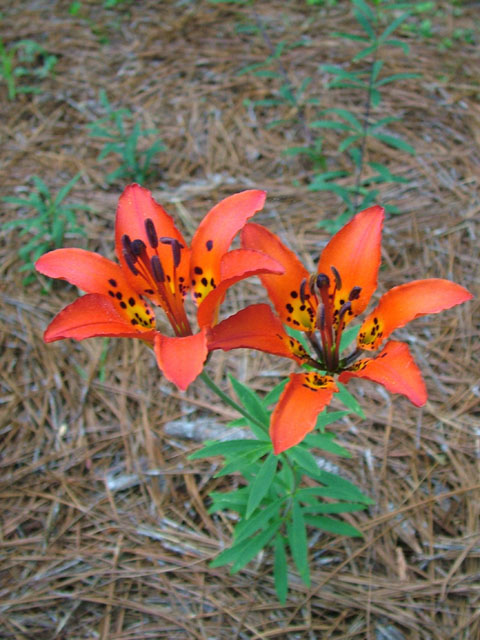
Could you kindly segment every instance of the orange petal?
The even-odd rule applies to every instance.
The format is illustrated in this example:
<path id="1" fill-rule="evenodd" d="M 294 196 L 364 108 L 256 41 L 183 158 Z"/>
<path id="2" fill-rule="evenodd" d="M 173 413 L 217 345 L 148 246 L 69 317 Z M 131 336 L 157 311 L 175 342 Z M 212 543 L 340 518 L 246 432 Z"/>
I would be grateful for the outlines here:
<path id="1" fill-rule="evenodd" d="M 44 335 L 45 342 L 51 342 L 62 339 L 70 338 L 78 340 L 99 336 L 122 337 L 136 337 L 153 343 L 154 331 L 141 328 L 132 326 L 130 322 L 119 315 L 112 301 L 108 298 L 99 294 L 87 294 L 66 307 L 56 316 L 47 328 Z"/>
<path id="2" fill-rule="evenodd" d="M 349 295 L 354 287 L 360 287 L 359 297 L 351 301 L 351 315 L 347 314 L 344 317 L 345 324 L 349 322 L 366 308 L 377 285 L 377 277 L 381 259 L 381 235 L 384 216 L 384 210 L 379 206 L 373 206 L 359 213 L 332 237 L 322 252 L 318 266 L 318 273 L 325 273 L 330 279 L 330 292 L 334 292 L 335 280 L 331 267 L 335 268 L 340 276 L 342 286 L 336 291 L 334 301 L 334 309 L 339 310 L 345 302 L 349 300 Z"/>
<path id="3" fill-rule="evenodd" d="M 308 433 L 314 429 L 318 415 L 330 402 L 334 391 L 339 391 L 332 377 L 328 376 L 323 376 L 315 372 L 298 374 L 290 374 L 290 381 L 285 388 L 271 417 L 270 430 L 270 435 L 276 455 L 301 442 Z"/>
<path id="4" fill-rule="evenodd" d="M 265 303 L 249 306 L 211 328 L 208 333 L 208 344 L 209 350 L 221 349 L 225 351 L 241 348 L 251 348 L 279 356 L 291 358 L 300 363 L 308 359 L 308 355 L 298 341 L 287 335 L 280 320 Z"/>
<path id="5" fill-rule="evenodd" d="M 414 361 L 406 344 L 398 341 L 389 341 L 375 358 L 359 360 L 346 371 L 342 372 L 339 377 L 340 383 L 347 383 L 352 377 L 363 378 L 382 384 L 390 392 L 403 394 L 416 406 L 423 406 L 427 399 L 427 391 L 420 371 Z"/>
<path id="6" fill-rule="evenodd" d="M 202 300 L 220 282 L 220 261 L 229 248 L 234 237 L 245 224 L 247 220 L 263 207 L 266 196 L 265 191 L 255 190 L 247 190 L 226 198 L 212 208 L 199 225 L 192 241 L 191 272 L 192 284 L 197 300 Z"/>
<path id="7" fill-rule="evenodd" d="M 150 191 L 135 183 L 126 187 L 119 200 L 116 216 L 115 229 L 115 237 L 116 253 L 130 283 L 140 293 L 145 294 L 156 304 L 164 307 L 164 300 L 156 291 L 155 282 L 145 278 L 145 269 L 139 270 L 139 274 L 135 275 L 128 267 L 124 257 L 123 251 L 122 236 L 127 235 L 131 241 L 140 240 L 145 244 L 146 258 L 147 265 L 155 254 L 159 257 L 165 276 L 176 293 L 181 288 L 183 294 L 189 286 L 190 250 L 185 240 L 175 225 L 172 217 L 153 198 Z M 180 252 L 180 263 L 174 267 L 174 256 L 171 244 L 164 244 L 160 240 L 155 248 L 151 246 L 145 225 L 147 219 L 151 220 L 156 231 L 157 239 L 164 237 L 174 239 L 183 246 Z"/>
<path id="8" fill-rule="evenodd" d="M 242 244 L 245 248 L 260 251 L 268 255 L 282 265 L 286 271 L 281 276 L 273 275 L 264 275 L 260 278 L 270 298 L 283 322 L 294 328 L 307 331 L 313 329 L 315 324 L 316 302 L 310 292 L 308 286 L 309 274 L 294 253 L 283 244 L 277 236 L 258 224 L 251 223 L 246 225 L 242 231 Z M 300 287 L 303 280 L 307 281 L 303 301 L 300 292 Z"/>
<path id="9" fill-rule="evenodd" d="M 226 253 L 221 260 L 220 269 L 220 281 L 215 289 L 211 290 L 201 303 L 198 309 L 197 316 L 197 320 L 200 327 L 209 326 L 216 323 L 216 314 L 219 305 L 223 300 L 227 289 L 237 282 L 251 276 L 269 273 L 274 273 L 279 274 L 283 273 L 283 268 L 278 262 L 266 255 L 257 251 L 244 249 L 237 249 Z"/>
<path id="10" fill-rule="evenodd" d="M 179 389 L 186 390 L 189 385 L 202 371 L 204 363 L 208 354 L 206 335 L 206 329 L 194 335 L 180 337 L 171 337 L 165 336 L 157 332 L 155 336 L 154 347 L 158 365 L 167 379 L 176 384 Z"/>
<path id="11" fill-rule="evenodd" d="M 377 307 L 368 315 L 361 326 L 357 341 L 359 348 L 367 350 L 375 350 L 395 329 L 403 326 L 411 320 L 430 313 L 437 313 L 469 300 L 473 297 L 466 289 L 457 284 L 447 280 L 439 279 L 428 279 L 415 281 L 402 285 L 393 288 L 382 296 Z"/>
<path id="12" fill-rule="evenodd" d="M 119 265 L 96 253 L 74 248 L 66 248 L 52 251 L 42 256 L 35 264 L 36 269 L 41 273 L 50 277 L 64 279 L 87 293 L 98 293 L 110 298 L 119 316 L 141 330 L 146 331 L 154 328 L 154 313 L 139 295 L 135 289 L 131 287 Z"/>

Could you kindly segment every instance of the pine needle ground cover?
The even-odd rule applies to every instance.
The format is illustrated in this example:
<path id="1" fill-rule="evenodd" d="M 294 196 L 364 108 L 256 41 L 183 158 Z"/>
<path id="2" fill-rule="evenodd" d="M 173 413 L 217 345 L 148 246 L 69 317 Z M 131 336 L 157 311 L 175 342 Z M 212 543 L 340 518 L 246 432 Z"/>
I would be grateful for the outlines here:
<path id="1" fill-rule="evenodd" d="M 399 25 L 395 36 L 410 48 L 392 47 L 382 52 L 383 74 L 413 74 L 384 88 L 377 118 L 397 117 L 390 129 L 416 151 L 372 137 L 362 150 L 366 160 L 359 179 L 357 159 L 338 149 L 338 128 L 324 127 L 319 143 L 318 110 L 346 109 L 361 123 L 365 113 L 365 95 L 357 87 L 333 89 L 327 66 L 355 71 L 357 44 L 334 34 L 360 34 L 351 2 L 295 2 L 23 2 L 3 11 L 0 24 L 3 70 L 0 80 L 0 161 L 1 206 L 0 445 L 0 637 L 5 639 L 284 638 L 338 638 L 396 640 L 475 640 L 480 634 L 480 334 L 479 309 L 480 41 L 478 7 L 437 1 Z M 261 554 L 238 574 L 210 563 L 229 544 L 235 517 L 211 512 L 209 494 L 230 489 L 237 479 L 216 477 L 221 460 L 188 459 L 204 440 L 232 436 L 227 423 L 237 417 L 199 383 L 183 393 L 159 376 L 154 359 L 139 343 L 108 339 L 44 344 L 43 333 L 53 314 L 76 298 L 76 289 L 35 275 L 28 267 L 49 244 L 84 248 L 112 258 L 113 221 L 119 195 L 129 180 L 143 182 L 189 235 L 213 203 L 244 189 L 266 189 L 268 203 L 256 217 L 301 256 L 310 271 L 332 233 L 331 222 L 344 212 L 342 193 L 361 194 L 374 183 L 379 204 L 390 208 L 384 234 L 380 294 L 411 279 L 445 277 L 466 286 L 476 297 L 467 305 L 419 320 L 399 331 L 425 375 L 429 398 L 422 410 L 366 381 L 352 381 L 367 419 L 349 413 L 335 424 L 335 432 L 352 457 L 323 456 L 320 463 L 343 474 L 376 502 L 365 512 L 347 514 L 346 521 L 361 530 L 364 538 L 341 537 L 318 531 L 309 538 L 311 586 L 307 589 L 292 564 L 287 603 L 278 603 L 272 577 L 273 555 Z M 295 367 L 260 352 L 214 353 L 206 369 L 219 383 L 230 373 L 262 394 Z M 259 298 L 259 282 L 250 280 L 231 290 L 224 304 L 233 312 Z M 319 171 L 335 173 L 336 190 L 313 190 Z M 375 182 L 379 166 L 389 181 Z"/>

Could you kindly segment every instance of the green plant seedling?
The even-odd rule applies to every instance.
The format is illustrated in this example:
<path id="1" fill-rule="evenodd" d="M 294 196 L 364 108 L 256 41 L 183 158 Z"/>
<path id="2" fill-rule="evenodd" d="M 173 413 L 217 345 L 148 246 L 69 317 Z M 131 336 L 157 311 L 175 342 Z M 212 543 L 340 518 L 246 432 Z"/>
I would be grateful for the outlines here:
<path id="1" fill-rule="evenodd" d="M 28 81 L 29 83 L 44 79 L 53 73 L 54 68 L 58 60 L 56 56 L 47 52 L 45 48 L 33 40 L 22 40 L 7 49 L 0 38 L 0 74 L 7 86 L 7 94 L 9 100 L 15 100 L 17 94 L 37 93 L 41 93 L 41 88 L 35 85 L 19 83 L 20 79 Z"/>
<path id="2" fill-rule="evenodd" d="M 332 170 L 314 175 L 308 187 L 312 191 L 329 191 L 336 194 L 346 207 L 344 211 L 336 220 L 320 223 L 332 232 L 337 231 L 354 212 L 372 205 L 380 192 L 370 186 L 390 182 L 405 182 L 406 180 L 393 175 L 389 168 L 380 162 L 365 162 L 369 141 L 373 140 L 401 152 L 415 155 L 415 149 L 388 127 L 401 119 L 396 116 L 375 117 L 375 111 L 381 105 L 383 87 L 407 79 L 419 77 L 417 73 L 407 72 L 384 75 L 384 61 L 381 56 L 382 49 L 389 50 L 393 47 L 401 48 L 406 55 L 409 51 L 408 46 L 403 40 L 392 37 L 393 33 L 404 24 L 410 15 L 408 11 L 400 13 L 395 12 L 393 20 L 383 25 L 380 16 L 385 20 L 388 16 L 384 8 L 381 13 L 376 1 L 374 9 L 364 0 L 352 0 L 354 15 L 361 30 L 361 34 L 335 33 L 338 37 L 361 44 L 361 49 L 352 57 L 351 66 L 361 65 L 359 69 L 323 64 L 320 69 L 333 77 L 326 86 L 330 89 L 347 89 L 351 91 L 361 92 L 365 95 L 364 108 L 361 114 L 345 108 L 330 108 L 320 112 L 320 119 L 310 122 L 312 128 L 334 131 L 341 137 L 336 152 L 346 154 L 352 167 L 352 172 L 337 172 Z M 405 5 L 395 4 L 388 8 L 397 10 Z M 350 176 L 355 181 L 352 186 Z M 372 169 L 377 175 L 372 175 Z"/>
<path id="3" fill-rule="evenodd" d="M 35 188 L 27 197 L 6 197 L 1 200 L 5 202 L 17 205 L 19 209 L 19 217 L 2 225 L 2 230 L 13 229 L 20 229 L 20 235 L 29 237 L 19 250 L 18 254 L 23 264 L 20 268 L 20 272 L 26 272 L 27 276 L 23 280 L 23 284 L 27 285 L 36 279 L 34 263 L 44 252 L 63 247 L 65 237 L 77 235 L 85 236 L 85 230 L 77 223 L 76 211 L 83 210 L 90 211 L 90 206 L 77 203 L 63 203 L 68 195 L 81 176 L 80 172 L 59 191 L 56 196 L 52 195 L 48 187 L 42 179 L 37 176 L 32 176 L 32 182 Z M 35 215 L 25 216 L 21 214 L 33 210 Z"/>
<path id="4" fill-rule="evenodd" d="M 120 166 L 108 174 L 106 180 L 110 184 L 118 180 L 134 181 L 141 184 L 146 183 L 153 173 L 151 165 L 154 156 L 166 148 L 160 138 L 156 139 L 150 147 L 140 150 L 137 145 L 142 137 L 158 136 L 158 129 L 154 128 L 148 129 L 142 129 L 140 123 L 136 122 L 126 124 L 124 120 L 133 121 L 133 115 L 129 109 L 124 108 L 114 109 L 110 103 L 105 90 L 100 90 L 100 101 L 107 115 L 95 122 L 89 125 L 90 131 L 90 136 L 105 139 L 105 144 L 98 157 L 99 162 L 112 153 L 120 157 Z"/>

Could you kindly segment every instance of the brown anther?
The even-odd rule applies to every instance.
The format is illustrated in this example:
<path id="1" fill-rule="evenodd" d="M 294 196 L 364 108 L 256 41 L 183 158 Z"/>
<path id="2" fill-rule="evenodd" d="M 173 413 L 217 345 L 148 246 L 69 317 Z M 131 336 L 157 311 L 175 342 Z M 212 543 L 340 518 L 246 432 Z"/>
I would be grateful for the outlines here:
<path id="1" fill-rule="evenodd" d="M 358 286 L 354 286 L 350 292 L 348 298 L 349 301 L 353 301 L 359 298 L 362 289 Z"/>
<path id="2" fill-rule="evenodd" d="M 134 256 L 131 245 L 131 241 L 130 237 L 126 234 L 124 234 L 121 239 L 122 247 L 123 248 L 123 252 L 129 253 L 134 260 L 135 262 L 136 260 L 136 256 Z"/>
<path id="3" fill-rule="evenodd" d="M 178 244 L 180 249 L 184 248 L 184 245 L 180 243 L 177 239 L 170 237 L 160 237 L 159 240 L 162 244 L 172 245 L 174 244 Z"/>
<path id="4" fill-rule="evenodd" d="M 176 268 L 179 266 L 181 259 L 181 248 L 182 250 L 183 246 L 181 243 L 176 240 L 175 239 L 172 243 L 172 250 L 174 267 Z"/>
<path id="5" fill-rule="evenodd" d="M 307 282 L 306 278 L 304 278 L 301 283 L 300 286 L 299 291 L 300 297 L 302 304 L 304 304 L 306 300 L 305 293 Z"/>
<path id="6" fill-rule="evenodd" d="M 138 275 L 139 273 L 138 269 L 136 268 L 134 263 L 135 263 L 137 259 L 132 252 L 125 249 L 124 249 L 122 253 L 125 261 L 128 267 L 133 274 L 134 275 Z"/>
<path id="7" fill-rule="evenodd" d="M 330 285 L 330 281 L 329 277 L 325 274 L 321 273 L 317 275 L 316 281 L 316 285 L 319 290 L 326 289 L 328 289 Z"/>
<path id="8" fill-rule="evenodd" d="M 156 230 L 152 219 L 148 218 L 145 221 L 145 229 L 148 240 L 151 248 L 155 249 L 158 245 L 158 238 Z"/>
<path id="9" fill-rule="evenodd" d="M 140 256 L 142 252 L 146 249 L 146 246 L 144 242 L 140 239 L 136 239 L 131 243 L 131 247 L 132 253 L 136 256 Z"/>
<path id="10" fill-rule="evenodd" d="M 163 283 L 165 280 L 165 276 L 163 268 L 161 264 L 160 260 L 156 254 L 151 259 L 151 266 L 152 270 L 155 280 L 159 283 Z"/>
<path id="11" fill-rule="evenodd" d="M 342 288 L 342 283 L 340 275 L 337 269 L 332 265 L 330 268 L 334 276 L 336 285 L 336 289 L 339 290 Z"/>
<path id="12" fill-rule="evenodd" d="M 171 245 L 172 249 L 173 258 L 174 266 L 175 268 L 179 266 L 181 257 L 180 252 L 184 247 L 184 245 L 174 238 L 168 237 L 159 237 L 159 241 L 163 244 Z"/>
<path id="13" fill-rule="evenodd" d="M 347 300 L 341 307 L 339 311 L 339 315 L 338 319 L 339 323 L 340 323 L 346 313 L 351 310 L 351 302 Z"/>

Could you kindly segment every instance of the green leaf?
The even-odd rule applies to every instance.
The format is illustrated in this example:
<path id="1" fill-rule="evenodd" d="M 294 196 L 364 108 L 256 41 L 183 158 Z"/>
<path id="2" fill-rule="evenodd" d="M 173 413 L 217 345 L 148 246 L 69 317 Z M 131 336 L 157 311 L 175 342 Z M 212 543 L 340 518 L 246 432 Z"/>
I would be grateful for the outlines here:
<path id="1" fill-rule="evenodd" d="M 247 538 L 254 534 L 259 529 L 263 529 L 278 512 L 282 505 L 283 500 L 278 500 L 271 504 L 267 507 L 258 511 L 256 514 L 248 519 L 243 519 L 235 526 L 234 535 L 235 543 L 240 542 L 242 539 Z"/>
<path id="2" fill-rule="evenodd" d="M 363 537 L 363 533 L 355 527 L 345 522 L 325 516 L 304 515 L 304 520 L 308 525 L 316 527 L 325 531 L 339 535 L 344 535 L 354 537 Z"/>
<path id="3" fill-rule="evenodd" d="M 334 442 L 335 434 L 329 434 L 309 433 L 304 440 L 304 444 L 310 447 L 314 447 L 342 457 L 351 458 L 352 456 L 350 452 L 342 446 Z"/>
<path id="4" fill-rule="evenodd" d="M 385 29 L 379 37 L 379 41 L 383 42 L 410 16 L 408 12 L 399 16 L 389 25 Z"/>
<path id="5" fill-rule="evenodd" d="M 391 116 L 392 117 L 386 117 L 379 120 L 371 124 L 367 127 L 367 131 L 369 134 L 379 128 L 383 127 L 388 124 L 390 124 L 394 122 L 400 121 L 400 118 Z"/>
<path id="6" fill-rule="evenodd" d="M 410 49 L 408 44 L 405 42 L 400 40 L 394 39 L 390 39 L 383 42 L 384 46 L 385 45 L 402 48 L 402 49 L 406 56 L 408 54 Z"/>
<path id="7" fill-rule="evenodd" d="M 340 143 L 338 148 L 339 152 L 343 152 L 347 150 L 350 146 L 358 140 L 360 140 L 363 136 L 363 134 L 356 134 L 347 137 Z"/>
<path id="8" fill-rule="evenodd" d="M 367 504 L 374 504 L 374 501 L 370 498 L 362 493 L 354 484 L 337 474 L 320 469 L 319 468 L 316 479 L 330 489 L 329 497 L 333 497 L 339 499 L 351 502 L 359 502 Z"/>
<path id="9" fill-rule="evenodd" d="M 238 558 L 234 563 L 231 570 L 232 574 L 237 572 L 243 568 L 249 562 L 264 548 L 265 548 L 273 536 L 277 533 L 283 522 L 283 520 L 279 520 L 273 524 L 266 530 L 254 537 L 249 539 L 242 552 L 242 557 Z"/>
<path id="10" fill-rule="evenodd" d="M 323 432 L 325 427 L 339 420 L 351 412 L 343 410 L 341 411 L 332 411 L 328 412 L 326 409 L 318 416 L 316 424 L 316 428 Z"/>
<path id="11" fill-rule="evenodd" d="M 214 477 L 217 478 L 225 476 L 238 471 L 247 479 L 258 474 L 260 464 L 258 461 L 266 452 L 258 449 L 257 451 L 247 452 L 230 457 L 226 459 L 224 467 L 215 473 Z M 268 448 L 271 452 L 271 443 Z"/>
<path id="12" fill-rule="evenodd" d="M 375 82 L 378 76 L 383 65 L 384 64 L 382 60 L 378 60 L 373 63 L 370 75 L 370 81 L 373 85 Z"/>
<path id="13" fill-rule="evenodd" d="M 263 401 L 264 406 L 267 407 L 277 403 L 289 380 L 289 378 L 285 378 L 272 389 L 265 397 Z"/>
<path id="14" fill-rule="evenodd" d="M 247 505 L 246 518 L 247 520 L 260 503 L 270 488 L 277 468 L 278 458 L 271 452 L 264 462 L 257 476 L 250 487 L 250 493 Z"/>
<path id="15" fill-rule="evenodd" d="M 339 389 L 335 397 L 341 401 L 347 408 L 361 417 L 365 419 L 365 414 L 362 408 L 356 399 L 347 389 L 342 383 L 336 382 Z"/>
<path id="16" fill-rule="evenodd" d="M 271 442 L 260 442 L 257 440 L 239 439 L 229 440 L 219 442 L 215 441 L 207 441 L 204 447 L 188 456 L 189 460 L 201 459 L 215 456 L 241 455 L 252 452 L 256 453 L 260 451 L 262 455 L 268 451 L 271 446 Z"/>
<path id="17" fill-rule="evenodd" d="M 358 132 L 363 132 L 363 126 L 355 115 L 346 109 L 342 108 L 337 108 L 332 108 L 326 109 L 321 113 L 325 114 L 332 113 L 345 120 L 351 124 L 354 130 Z"/>
<path id="18" fill-rule="evenodd" d="M 298 570 L 301 578 L 307 586 L 310 586 L 310 574 L 308 560 L 308 543 L 304 518 L 300 504 L 295 500 L 293 504 L 292 513 L 292 519 L 287 528 L 288 534 L 289 545 L 293 559 Z"/>
<path id="19" fill-rule="evenodd" d="M 270 418 L 262 402 L 255 392 L 245 385 L 236 379 L 233 375 L 229 374 L 229 378 L 232 384 L 234 390 L 240 402 L 251 416 L 255 418 L 267 428 L 269 427 Z"/>
<path id="20" fill-rule="evenodd" d="M 385 77 L 375 83 L 375 85 L 377 88 L 396 81 L 401 80 L 421 77 L 422 74 L 418 73 L 412 73 L 407 72 L 401 73 L 393 74 L 387 77 Z"/>
<path id="21" fill-rule="evenodd" d="M 283 537 L 278 533 L 274 542 L 274 583 L 277 596 L 281 604 L 285 604 L 288 591 L 288 572 L 286 552 Z"/>
<path id="22" fill-rule="evenodd" d="M 240 487 L 242 488 L 229 492 L 213 492 L 209 494 L 209 497 L 212 501 L 212 505 L 208 508 L 208 513 L 214 513 L 218 511 L 228 509 L 243 514 L 245 510 L 248 497 L 248 487 Z"/>
<path id="23" fill-rule="evenodd" d="M 220 553 L 209 565 L 214 568 L 230 563 L 235 563 L 230 572 L 234 573 L 243 567 L 261 551 L 268 543 L 271 538 L 275 535 L 281 524 L 281 521 L 274 526 L 252 538 L 243 539 L 238 543 Z"/>
<path id="24" fill-rule="evenodd" d="M 343 131 L 349 131 L 353 130 L 353 127 L 346 124 L 342 122 L 338 122 L 325 120 L 317 120 L 319 121 L 314 121 L 309 124 L 309 127 L 314 128 L 323 128 L 336 130 Z"/>
<path id="25" fill-rule="evenodd" d="M 302 495 L 303 490 L 299 490 L 296 495 L 299 501 L 307 504 L 303 509 L 304 515 L 333 514 L 337 514 L 361 511 L 366 509 L 367 505 L 359 503 L 345 502 L 320 502 L 315 495 L 308 494 Z"/>
<path id="26" fill-rule="evenodd" d="M 353 72 L 349 71 L 335 65 L 324 64 L 319 67 L 326 72 L 337 76 L 341 79 L 353 81 L 360 80 L 358 79 L 362 76 L 366 73 L 357 71 Z"/>
<path id="27" fill-rule="evenodd" d="M 369 5 L 363 0 L 352 0 L 352 3 L 356 9 L 362 13 L 366 18 L 372 22 L 375 22 L 376 18 L 375 14 Z"/>
<path id="28" fill-rule="evenodd" d="M 65 185 L 60 189 L 55 198 L 53 203 L 54 207 L 58 207 L 63 200 L 68 194 L 75 184 L 77 183 L 81 176 L 81 173 L 79 172 Z"/>
<path id="29" fill-rule="evenodd" d="M 415 149 L 409 144 L 400 138 L 395 137 L 390 135 L 375 133 L 377 134 L 372 134 L 375 138 L 394 148 L 404 151 L 411 154 L 411 155 L 415 155 L 416 153 Z"/>
<path id="30" fill-rule="evenodd" d="M 340 351 L 347 349 L 356 339 L 361 325 L 356 325 L 358 326 L 349 327 L 344 330 L 342 334 L 340 346 Z"/>
<path id="31" fill-rule="evenodd" d="M 374 53 L 378 47 L 377 43 L 372 45 L 362 50 L 353 57 L 351 61 L 356 62 Z"/>
<path id="32" fill-rule="evenodd" d="M 368 42 L 369 40 L 370 39 L 365 36 L 363 36 L 352 34 L 345 32 L 333 32 L 331 35 L 335 37 L 339 37 L 354 41 L 364 42 Z"/>
<path id="33" fill-rule="evenodd" d="M 319 469 L 318 465 L 315 459 L 311 453 L 305 449 L 297 445 L 287 450 L 284 455 L 286 455 L 292 460 L 304 471 L 309 475 L 316 477 L 318 473 Z"/>
<path id="34" fill-rule="evenodd" d="M 367 164 L 379 173 L 377 179 L 372 179 L 377 182 L 381 181 L 388 182 L 403 183 L 405 184 L 410 182 L 410 179 L 400 176 L 393 174 L 386 166 L 379 163 L 374 162 L 370 162 Z"/>

